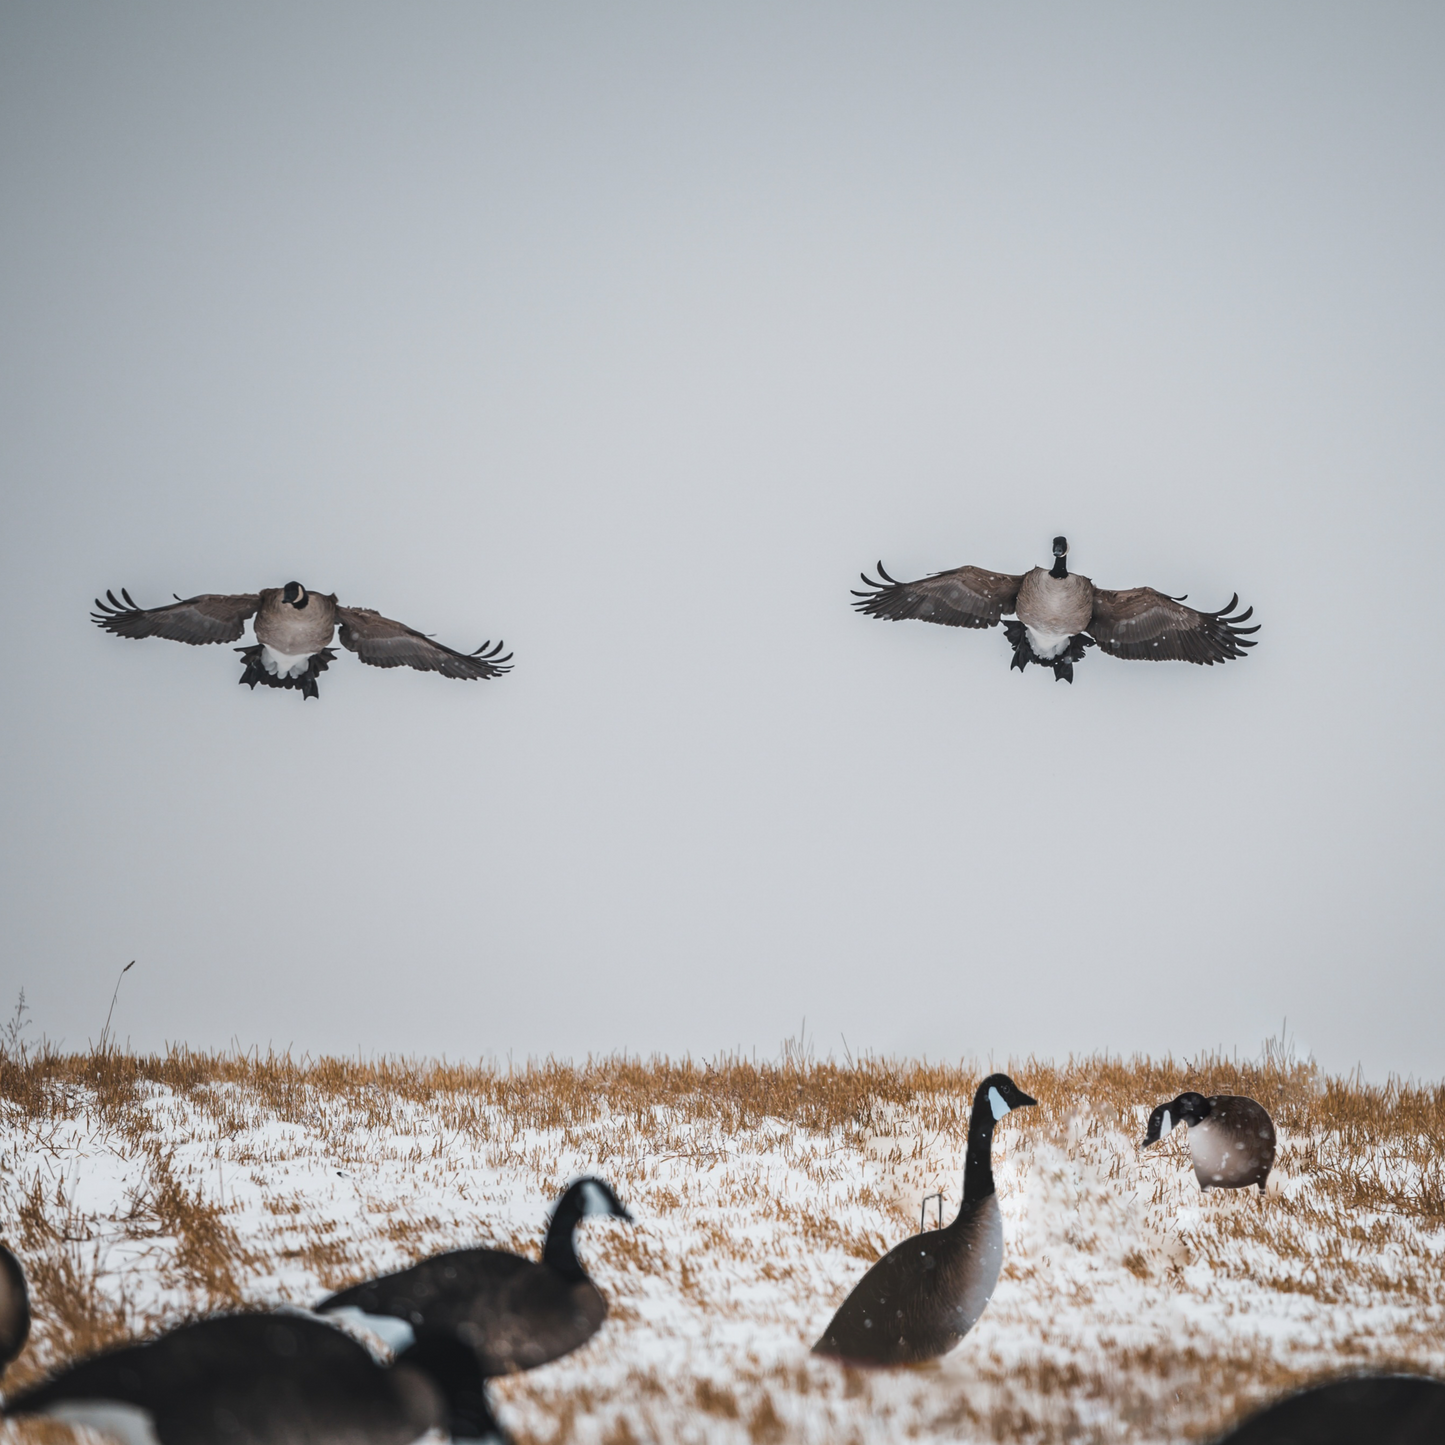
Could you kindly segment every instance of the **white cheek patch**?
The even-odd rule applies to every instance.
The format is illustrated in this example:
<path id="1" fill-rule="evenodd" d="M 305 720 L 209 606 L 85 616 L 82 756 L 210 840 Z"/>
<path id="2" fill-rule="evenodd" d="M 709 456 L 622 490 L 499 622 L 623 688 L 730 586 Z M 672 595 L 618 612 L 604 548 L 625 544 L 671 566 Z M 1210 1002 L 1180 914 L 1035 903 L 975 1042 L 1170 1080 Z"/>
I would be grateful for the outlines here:
<path id="1" fill-rule="evenodd" d="M 589 1181 L 584 1184 L 582 1191 L 582 1216 L 609 1215 L 613 1213 L 612 1203 L 604 1191 L 595 1182 Z"/>
<path id="2" fill-rule="evenodd" d="M 388 1315 L 369 1314 L 354 1306 L 344 1306 L 327 1311 L 324 1318 L 342 1321 L 377 1338 L 394 1354 L 399 1354 L 415 1343 L 415 1331 L 407 1321 Z"/>
<path id="3" fill-rule="evenodd" d="M 1160 1137 L 1162 1138 L 1170 1134 L 1175 1126 L 1170 1114 L 1166 1108 L 1162 1116 L 1160 1127 Z"/>
<path id="4" fill-rule="evenodd" d="M 59 1402 L 42 1412 L 48 1417 L 70 1425 L 88 1428 L 126 1445 L 160 1445 L 151 1414 L 138 1406 L 117 1401 L 96 1399 Z"/>
<path id="5" fill-rule="evenodd" d="M 1010 1106 L 1004 1101 L 1002 1096 L 996 1087 L 991 1085 L 988 1096 L 990 1105 L 995 1121 L 1001 1120 L 1004 1116 L 1010 1112 Z"/>

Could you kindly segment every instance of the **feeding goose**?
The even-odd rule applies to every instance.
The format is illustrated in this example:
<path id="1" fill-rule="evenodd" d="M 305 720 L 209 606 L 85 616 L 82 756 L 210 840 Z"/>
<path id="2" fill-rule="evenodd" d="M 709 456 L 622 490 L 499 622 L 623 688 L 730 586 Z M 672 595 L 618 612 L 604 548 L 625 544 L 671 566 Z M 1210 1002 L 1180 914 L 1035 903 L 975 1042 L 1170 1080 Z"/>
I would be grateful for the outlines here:
<path id="1" fill-rule="evenodd" d="M 450 1336 L 423 1337 L 389 1367 L 379 1363 L 362 1344 L 331 1325 L 299 1313 L 220 1316 L 177 1328 L 150 1341 L 109 1350 L 70 1365 L 4 1403 L 5 1418 L 36 1416 L 91 1429 L 124 1445 L 407 1445 L 433 1430 L 448 1433 L 453 1440 L 505 1445 L 508 1438 L 493 1416 L 474 1356 Z"/>
<path id="2" fill-rule="evenodd" d="M 1275 1158 L 1276 1139 L 1273 1121 L 1264 1107 L 1250 1097 L 1227 1095 L 1206 1097 L 1194 1092 L 1187 1092 L 1152 1110 L 1141 1149 L 1161 1141 L 1181 1122 L 1186 1125 L 1192 1163 L 1201 1191 L 1212 1188 L 1239 1189 L 1256 1183 L 1262 1196 Z"/>
<path id="3" fill-rule="evenodd" d="M 334 659 L 333 633 L 339 627 L 339 643 L 371 666 L 389 668 L 403 665 L 460 679 L 489 679 L 510 671 L 511 654 L 500 656 L 503 643 L 485 643 L 472 654 L 458 652 L 407 626 L 366 608 L 338 606 L 336 595 L 313 593 L 294 580 L 279 588 L 262 589 L 258 594 L 203 594 L 151 609 L 140 609 L 123 587 L 120 600 L 107 591 L 108 603 L 96 598 L 92 620 L 106 631 L 128 638 L 161 637 L 193 645 L 233 642 L 240 637 L 253 614 L 256 644 L 236 649 L 245 661 L 241 684 L 300 690 L 304 698 L 319 696 L 316 680 Z"/>
<path id="4" fill-rule="evenodd" d="M 23 1270 L 16 1258 L 6 1246 L 0 1244 L 0 1374 L 21 1353 L 28 1337 L 30 1326 L 30 1311 L 28 1290 Z"/>
<path id="5" fill-rule="evenodd" d="M 1240 626 L 1252 615 L 1252 607 L 1236 615 L 1237 594 L 1218 612 L 1203 612 L 1183 605 L 1183 601 L 1145 586 L 1116 591 L 1096 587 L 1089 578 L 1067 571 L 1068 542 L 1062 535 L 1053 540 L 1054 565 L 1011 576 L 967 565 L 910 582 L 895 581 L 879 562 L 880 581 L 861 573 L 867 591 L 853 590 L 856 608 L 867 615 L 892 620 L 914 618 L 951 626 L 990 629 L 1010 613 L 1018 618 L 1003 625 L 1014 656 L 1009 668 L 1023 671 L 1030 662 L 1053 669 L 1056 679 L 1073 683 L 1073 665 L 1090 645 L 1123 659 L 1176 660 L 1208 665 L 1242 656 L 1255 642 L 1246 638 L 1260 628 Z"/>
<path id="6" fill-rule="evenodd" d="M 962 1201 L 957 1216 L 948 1226 L 916 1235 L 897 1245 L 870 1268 L 841 1305 L 813 1351 L 852 1363 L 879 1365 L 915 1364 L 941 1355 L 954 1348 L 982 1314 L 996 1285 L 1003 1258 L 1003 1232 L 991 1165 L 993 1126 L 1013 1109 L 1037 1104 L 1005 1074 L 992 1074 L 978 1085 L 970 1115 Z"/>
<path id="7" fill-rule="evenodd" d="M 1373 1445 L 1440 1445 L 1445 1439 L 1445 1383 L 1428 1377 L 1407 1375 L 1369 1375 L 1336 1380 L 1297 1392 L 1256 1414 L 1219 1441 L 1218 1445 Z"/>
<path id="8" fill-rule="evenodd" d="M 450 1332 L 474 1351 L 484 1375 L 495 1376 L 531 1369 L 576 1350 L 596 1333 L 607 1315 L 607 1303 L 576 1257 L 573 1236 L 577 1225 L 584 1217 L 611 1216 L 631 1222 L 632 1217 L 605 1181 L 585 1177 L 574 1182 L 558 1199 L 550 1219 L 540 1262 L 498 1249 L 472 1248 L 439 1254 L 401 1271 L 348 1288 L 324 1300 L 317 1308 L 371 1329 L 389 1343 L 404 1345 L 413 1329 Z"/>

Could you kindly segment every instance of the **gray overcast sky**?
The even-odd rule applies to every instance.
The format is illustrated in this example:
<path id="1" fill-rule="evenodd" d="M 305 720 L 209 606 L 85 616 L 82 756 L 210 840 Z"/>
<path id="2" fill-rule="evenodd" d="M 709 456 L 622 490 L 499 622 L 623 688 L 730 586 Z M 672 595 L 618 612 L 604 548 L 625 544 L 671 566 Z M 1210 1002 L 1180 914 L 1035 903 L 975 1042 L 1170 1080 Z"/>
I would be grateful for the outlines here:
<path id="1" fill-rule="evenodd" d="M 1445 13 L 1438 5 L 886 5 L 5 5 L 0 13 L 0 422 L 4 861 L 0 1007 L 24 986 L 38 1027 L 75 1045 L 98 1035 L 118 967 L 135 956 L 115 1017 L 132 1042 L 501 1055 L 776 1047 L 806 1017 L 817 1048 L 978 1056 L 1256 1048 L 1282 1022 L 1331 1069 L 1445 1073 L 1439 616 L 1445 368 Z M 1010 671 L 1004 636 L 862 619 L 847 590 L 878 556 L 900 577 L 965 563 L 1021 572 L 1063 531 L 1076 569 L 1111 587 L 1148 583 L 1216 608 L 1236 589 L 1265 625 L 1250 660 L 1213 669 L 1086 658 L 1072 687 Z M 485 685 L 366 668 L 343 652 L 313 701 L 239 686 L 234 652 L 108 638 L 86 620 L 93 595 L 124 583 L 144 606 L 202 591 L 250 591 L 296 578 L 469 647 L 505 636 L 517 671 Z"/>

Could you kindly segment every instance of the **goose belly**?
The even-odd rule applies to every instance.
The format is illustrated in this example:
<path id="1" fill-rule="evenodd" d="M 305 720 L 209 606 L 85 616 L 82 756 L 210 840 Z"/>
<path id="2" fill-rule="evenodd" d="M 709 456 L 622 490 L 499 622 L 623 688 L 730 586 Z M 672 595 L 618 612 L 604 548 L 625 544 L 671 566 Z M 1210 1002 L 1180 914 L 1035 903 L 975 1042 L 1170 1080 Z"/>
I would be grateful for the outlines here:
<path id="1" fill-rule="evenodd" d="M 1221 1128 L 1207 1118 L 1188 1130 L 1191 1158 L 1197 1181 L 1201 1188 L 1235 1188 L 1242 1175 L 1249 1173 L 1254 1161 L 1241 1150 L 1229 1131 Z"/>
<path id="2" fill-rule="evenodd" d="M 1072 637 L 1085 629 L 1091 620 L 1093 604 L 1092 584 L 1088 578 L 1074 574 L 1057 579 L 1043 569 L 1036 568 L 1025 576 L 1017 597 L 1016 614 L 1025 625 L 1031 646 L 1040 660 L 1049 661 L 1061 655 Z"/>

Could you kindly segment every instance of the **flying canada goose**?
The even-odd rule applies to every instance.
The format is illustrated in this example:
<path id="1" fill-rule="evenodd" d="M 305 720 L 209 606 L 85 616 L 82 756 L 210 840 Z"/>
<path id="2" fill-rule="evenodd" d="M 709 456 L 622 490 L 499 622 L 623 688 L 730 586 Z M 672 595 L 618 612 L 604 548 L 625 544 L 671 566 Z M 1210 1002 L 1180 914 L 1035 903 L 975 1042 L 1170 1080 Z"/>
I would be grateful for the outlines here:
<path id="1" fill-rule="evenodd" d="M 1006 1074 L 992 1074 L 979 1084 L 970 1116 L 962 1204 L 951 1225 L 906 1239 L 873 1264 L 841 1305 L 813 1351 L 851 1363 L 878 1365 L 912 1364 L 934 1358 L 952 1350 L 980 1317 L 994 1290 L 1002 1265 L 1003 1235 L 991 1166 L 991 1145 L 995 1123 L 1015 1108 L 1035 1105 L 1037 1101 L 1021 1091 Z"/>
<path id="2" fill-rule="evenodd" d="M 1203 612 L 1182 605 L 1184 598 L 1173 598 L 1147 586 L 1115 591 L 1095 587 L 1089 578 L 1066 571 L 1067 538 L 1055 537 L 1053 568 L 1036 567 L 1022 575 L 1001 574 L 968 565 L 910 582 L 897 582 L 878 563 L 879 581 L 861 573 L 867 591 L 853 590 L 855 608 L 868 615 L 891 620 L 914 618 L 951 626 L 990 629 L 1007 614 L 1017 613 L 1017 620 L 1003 624 L 1014 655 L 1009 669 L 1024 670 L 1029 662 L 1052 668 L 1056 679 L 1073 682 L 1073 664 L 1081 660 L 1087 647 L 1096 644 L 1106 653 L 1123 659 L 1178 660 L 1207 665 L 1242 656 L 1255 642 L 1244 638 L 1260 628 L 1240 626 L 1252 615 L 1252 608 L 1234 616 L 1238 594 L 1220 612 Z"/>
<path id="3" fill-rule="evenodd" d="M 423 1336 L 389 1367 L 379 1363 L 362 1344 L 331 1325 L 297 1312 L 219 1316 L 177 1328 L 155 1339 L 103 1352 L 71 1365 L 3 1403 L 4 1417 L 44 1416 L 68 1425 L 86 1427 L 127 1445 L 409 1445 L 429 1431 L 449 1432 L 452 1439 L 504 1445 L 508 1438 L 494 1418 L 474 1356 L 450 1336 Z"/>
<path id="4" fill-rule="evenodd" d="M 599 1330 L 607 1314 L 607 1303 L 578 1260 L 572 1238 L 581 1218 L 601 1215 L 633 1220 L 608 1184 L 596 1178 L 581 1178 L 572 1184 L 555 1203 L 539 1263 L 500 1249 L 474 1248 L 438 1254 L 406 1269 L 349 1288 L 327 1298 L 316 1309 L 367 1327 L 389 1342 L 404 1342 L 411 1329 L 448 1332 L 472 1348 L 485 1376 L 497 1376 L 532 1369 L 576 1350 Z"/>
<path id="5" fill-rule="evenodd" d="M 1445 1440 L 1445 1383 L 1428 1377 L 1404 1375 L 1372 1375 L 1337 1380 L 1298 1392 L 1257 1413 L 1217 1443 L 1221 1445 L 1384 1445 L 1438 1445 Z"/>
<path id="6" fill-rule="evenodd" d="M 8 1248 L 0 1243 L 0 1374 L 22 1351 L 28 1337 L 30 1326 L 30 1310 L 27 1284 L 23 1270 L 18 1261 Z"/>
<path id="7" fill-rule="evenodd" d="M 1272 1119 L 1262 1105 L 1249 1097 L 1228 1095 L 1205 1097 L 1195 1092 L 1187 1092 L 1152 1110 L 1141 1149 L 1165 1139 L 1181 1121 L 1187 1125 L 1192 1164 L 1201 1190 L 1213 1188 L 1240 1189 L 1256 1183 L 1262 1196 L 1275 1158 L 1276 1138 Z"/>
<path id="8" fill-rule="evenodd" d="M 336 596 L 311 592 L 294 580 L 284 586 L 241 595 L 203 594 L 152 609 L 140 609 L 123 587 L 120 600 L 107 590 L 108 603 L 97 598 L 91 618 L 98 626 L 118 636 L 137 638 L 157 636 L 193 645 L 232 642 L 241 637 L 247 620 L 255 614 L 255 645 L 235 649 L 244 657 L 243 685 L 299 689 L 304 697 L 320 697 L 316 680 L 336 656 L 330 644 L 338 624 L 340 645 L 356 653 L 362 662 L 381 668 L 404 666 L 467 680 L 492 678 L 510 671 L 511 653 L 499 657 L 504 643 L 486 644 L 469 655 L 455 651 L 404 624 L 388 619 L 371 609 L 338 606 Z"/>

